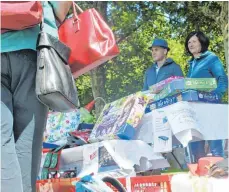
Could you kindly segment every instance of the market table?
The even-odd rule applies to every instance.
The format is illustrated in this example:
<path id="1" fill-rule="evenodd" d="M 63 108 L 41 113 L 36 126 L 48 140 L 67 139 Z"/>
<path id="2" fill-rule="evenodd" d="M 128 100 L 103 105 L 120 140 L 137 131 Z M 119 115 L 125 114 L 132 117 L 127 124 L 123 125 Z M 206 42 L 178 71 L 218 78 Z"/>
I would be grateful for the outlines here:
<path id="1" fill-rule="evenodd" d="M 194 102 L 179 102 L 160 109 L 154 110 L 151 112 L 144 115 L 141 122 L 138 127 L 138 131 L 135 138 L 144 141 L 147 143 L 152 143 L 157 132 L 160 132 L 160 126 L 163 128 L 160 124 L 156 124 L 155 122 L 159 122 L 159 118 L 163 119 L 165 117 L 167 118 L 170 126 L 168 130 L 171 129 L 172 133 L 183 146 L 186 147 L 188 143 L 197 140 L 207 140 L 228 139 L 228 105 L 226 104 L 200 103 Z M 162 117 L 158 117 L 157 112 L 159 111 Z"/>

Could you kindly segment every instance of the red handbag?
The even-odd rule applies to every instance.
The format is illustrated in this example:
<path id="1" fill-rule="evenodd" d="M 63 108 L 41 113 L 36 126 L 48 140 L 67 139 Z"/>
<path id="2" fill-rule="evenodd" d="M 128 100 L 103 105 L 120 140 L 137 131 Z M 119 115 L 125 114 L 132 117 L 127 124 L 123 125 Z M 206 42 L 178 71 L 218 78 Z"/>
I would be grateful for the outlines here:
<path id="1" fill-rule="evenodd" d="M 101 16 L 94 8 L 83 11 L 77 4 L 73 3 L 73 17 L 66 19 L 64 23 L 59 27 L 59 37 L 61 41 L 71 48 L 71 52 L 69 62 L 70 67 L 74 77 L 75 78 L 102 64 L 107 61 L 119 54 L 119 50 L 117 45 L 112 31 L 109 27 L 105 22 Z M 76 7 L 81 13 L 77 16 Z"/>
<path id="2" fill-rule="evenodd" d="M 40 1 L 1 1 L 1 7 L 0 5 L 1 15 L 1 33 L 2 33 L 13 30 L 21 30 L 32 27 L 40 23 L 42 19 L 42 5 Z"/>

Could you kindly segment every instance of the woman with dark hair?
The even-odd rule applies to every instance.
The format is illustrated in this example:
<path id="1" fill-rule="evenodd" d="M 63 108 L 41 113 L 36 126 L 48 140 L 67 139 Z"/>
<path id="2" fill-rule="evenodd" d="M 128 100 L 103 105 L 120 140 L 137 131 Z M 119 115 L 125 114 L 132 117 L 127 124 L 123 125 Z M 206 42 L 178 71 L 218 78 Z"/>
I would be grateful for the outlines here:
<path id="1" fill-rule="evenodd" d="M 217 81 L 217 88 L 212 92 L 217 93 L 220 98 L 224 95 L 228 87 L 228 79 L 223 67 L 222 63 L 217 55 L 207 50 L 210 42 L 207 36 L 203 32 L 199 31 L 194 31 L 189 34 L 186 39 L 185 44 L 186 51 L 193 57 L 188 61 L 189 65 L 188 78 L 215 78 Z M 206 156 L 204 148 L 205 144 L 205 141 L 194 142 L 190 143 L 191 152 L 194 157 L 194 161 L 197 162 L 200 157 Z M 223 145 L 222 140 L 210 140 L 208 141 L 210 148 L 210 150 L 213 156 L 224 156 Z"/>

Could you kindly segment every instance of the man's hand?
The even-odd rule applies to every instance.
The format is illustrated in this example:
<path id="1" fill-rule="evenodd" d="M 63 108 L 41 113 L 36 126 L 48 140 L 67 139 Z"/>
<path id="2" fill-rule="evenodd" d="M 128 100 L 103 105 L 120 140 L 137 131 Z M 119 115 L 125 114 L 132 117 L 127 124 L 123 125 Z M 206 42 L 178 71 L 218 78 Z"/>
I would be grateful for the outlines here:
<path id="1" fill-rule="evenodd" d="M 208 174 L 209 177 L 213 177 L 218 178 L 228 176 L 228 159 L 229 158 L 225 159 L 222 161 L 218 162 L 215 164 L 209 166 L 208 169 L 209 169 Z"/>
<path id="2" fill-rule="evenodd" d="M 226 174 L 224 170 L 220 168 L 219 168 L 214 164 L 209 170 L 208 176 L 211 177 L 219 178 L 220 177 L 226 176 Z"/>

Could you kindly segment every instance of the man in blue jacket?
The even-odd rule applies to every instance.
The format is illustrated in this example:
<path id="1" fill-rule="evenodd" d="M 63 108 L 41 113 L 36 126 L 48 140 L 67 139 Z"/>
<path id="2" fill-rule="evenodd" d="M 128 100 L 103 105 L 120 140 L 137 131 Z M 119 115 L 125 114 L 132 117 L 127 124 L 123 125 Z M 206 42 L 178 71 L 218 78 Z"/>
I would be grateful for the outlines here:
<path id="1" fill-rule="evenodd" d="M 143 91 L 145 91 L 149 89 L 149 87 L 155 84 L 172 76 L 182 76 L 183 78 L 183 73 L 179 65 L 174 62 L 171 58 L 167 58 L 168 51 L 170 50 L 168 46 L 168 44 L 164 39 L 160 39 L 156 38 L 152 43 L 151 47 L 148 48 L 152 51 L 152 56 L 154 61 L 153 65 L 146 70 L 144 78 L 144 82 Z"/>

